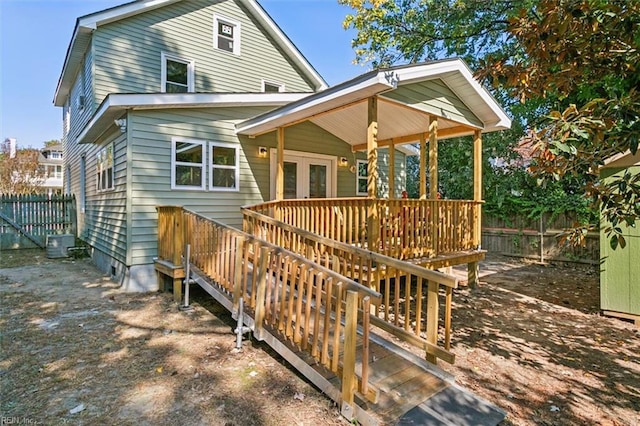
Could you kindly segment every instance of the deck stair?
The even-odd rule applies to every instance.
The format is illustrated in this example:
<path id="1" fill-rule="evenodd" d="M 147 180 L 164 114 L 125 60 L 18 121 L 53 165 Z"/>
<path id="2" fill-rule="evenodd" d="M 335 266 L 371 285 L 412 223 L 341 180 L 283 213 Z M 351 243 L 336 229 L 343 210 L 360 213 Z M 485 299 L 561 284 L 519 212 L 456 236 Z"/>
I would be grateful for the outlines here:
<path id="1" fill-rule="evenodd" d="M 438 299 L 445 300 L 444 323 L 450 312 L 450 289 L 456 285 L 433 271 L 424 272 L 412 264 L 401 279 L 389 276 L 381 280 L 379 288 L 364 285 L 349 278 L 347 264 L 359 260 L 354 257 L 344 258 L 312 250 L 310 245 L 299 246 L 306 256 L 180 208 L 159 206 L 159 275 L 173 270 L 165 265 L 188 243 L 191 251 L 190 264 L 191 278 L 237 318 L 240 297 L 245 301 L 244 324 L 251 329 L 255 338 L 266 343 L 340 406 L 343 416 L 364 425 L 400 424 L 467 425 L 490 425 L 499 423 L 505 416 L 502 411 L 455 384 L 453 378 L 434 363 L 438 358 L 453 362 L 444 330 L 438 338 Z M 407 343 L 420 347 L 424 352 L 425 358 L 405 349 Z M 444 289 L 432 284 L 430 279 L 442 280 Z M 430 320 L 435 321 L 436 328 L 424 326 Z M 409 311 L 420 305 L 424 313 Z M 368 282 L 373 284 L 378 278 L 370 276 Z M 392 263 L 385 266 L 392 269 L 398 266 Z M 384 259 L 373 256 L 379 263 Z M 428 335 L 435 332 L 435 340 Z"/>

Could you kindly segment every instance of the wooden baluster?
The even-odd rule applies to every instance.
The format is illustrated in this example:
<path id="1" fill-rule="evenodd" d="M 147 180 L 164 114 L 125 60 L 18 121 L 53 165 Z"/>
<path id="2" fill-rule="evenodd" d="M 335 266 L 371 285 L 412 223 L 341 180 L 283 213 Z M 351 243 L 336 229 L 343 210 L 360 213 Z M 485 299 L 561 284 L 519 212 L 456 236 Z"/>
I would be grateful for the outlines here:
<path id="1" fill-rule="evenodd" d="M 254 335 L 257 340 L 263 340 L 263 330 L 265 315 L 265 303 L 267 279 L 267 266 L 269 258 L 269 247 L 260 247 L 260 255 L 258 264 L 256 300 L 255 311 L 255 318 Z"/>

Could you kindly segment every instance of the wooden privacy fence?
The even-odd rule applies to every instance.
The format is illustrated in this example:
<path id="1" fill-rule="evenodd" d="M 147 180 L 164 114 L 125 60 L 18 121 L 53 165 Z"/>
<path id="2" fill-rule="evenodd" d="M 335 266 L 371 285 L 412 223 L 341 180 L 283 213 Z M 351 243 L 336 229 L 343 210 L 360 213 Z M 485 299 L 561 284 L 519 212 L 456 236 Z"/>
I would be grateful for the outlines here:
<path id="1" fill-rule="evenodd" d="M 319 235 L 287 224 L 247 208 L 243 210 L 243 225 L 246 232 L 305 257 L 317 264 L 323 265 L 365 285 L 383 296 L 381 303 L 373 303 L 371 314 L 372 324 L 399 338 L 424 350 L 428 361 L 436 363 L 438 357 L 452 364 L 456 357 L 450 352 L 451 326 L 452 290 L 458 286 L 458 281 L 455 277 L 435 271 Z M 444 312 L 441 313 L 439 307 L 441 303 L 439 298 L 444 300 Z"/>
<path id="2" fill-rule="evenodd" d="M 253 319 L 254 336 L 261 341 L 266 332 L 310 355 L 319 363 L 341 378 L 342 401 L 352 407 L 354 403 L 354 392 L 358 392 L 375 400 L 375 391 L 369 384 L 369 312 L 371 304 L 380 304 L 380 294 L 302 256 L 238 230 L 179 207 L 164 206 L 158 208 L 158 243 L 160 260 L 170 262 L 180 258 L 186 245 L 190 244 L 190 266 L 200 275 L 205 276 L 233 301 L 233 311 L 237 313 L 240 297 L 244 302 L 244 306 Z"/>
<path id="3" fill-rule="evenodd" d="M 5 249 L 22 248 L 45 247 L 47 234 L 76 234 L 76 205 L 74 196 L 66 195 L 52 195 L 0 195 L 0 248 Z"/>
<path id="4" fill-rule="evenodd" d="M 373 251 L 399 259 L 414 259 L 474 249 L 480 245 L 480 214 L 481 202 L 461 200 L 370 199 L 360 198 L 321 199 L 302 199 L 274 201 L 246 208 L 290 225 L 336 241 L 368 248 Z M 370 225 L 371 211 L 378 219 L 379 231 L 376 236 L 379 240 L 377 244 L 371 244 L 371 233 L 367 232 Z"/>
<path id="5" fill-rule="evenodd" d="M 568 212 L 552 218 L 550 214 L 546 214 L 538 219 L 529 219 L 525 217 L 514 217 L 507 220 L 487 215 L 483 215 L 482 234 L 482 247 L 490 252 L 513 256 L 535 259 L 541 262 L 550 261 L 567 261 L 597 264 L 600 262 L 599 232 L 588 232 L 585 238 L 585 247 L 568 246 L 560 244 L 559 237 L 563 235 L 566 229 L 572 228 L 577 221 L 574 213 Z"/>

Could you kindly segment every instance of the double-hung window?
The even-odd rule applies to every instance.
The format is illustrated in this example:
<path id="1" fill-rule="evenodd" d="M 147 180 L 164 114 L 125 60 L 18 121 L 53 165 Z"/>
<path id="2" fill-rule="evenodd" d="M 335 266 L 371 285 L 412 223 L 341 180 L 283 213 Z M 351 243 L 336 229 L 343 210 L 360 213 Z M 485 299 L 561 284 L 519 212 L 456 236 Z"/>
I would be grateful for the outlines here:
<path id="1" fill-rule="evenodd" d="M 237 146 L 223 143 L 214 142 L 210 142 L 210 171 L 209 175 L 210 181 L 209 186 L 211 190 L 222 191 L 239 191 L 239 150 Z"/>
<path id="2" fill-rule="evenodd" d="M 114 146 L 112 142 L 98 152 L 96 160 L 96 168 L 97 174 L 96 179 L 98 191 L 114 190 Z"/>
<path id="3" fill-rule="evenodd" d="M 171 168 L 172 189 L 182 189 L 205 190 L 204 168 L 205 160 L 205 141 L 180 138 L 172 138 L 172 170 Z"/>
<path id="4" fill-rule="evenodd" d="M 195 66 L 194 61 L 161 52 L 161 91 L 168 93 L 179 93 L 194 92 L 194 70 Z"/>
<path id="5" fill-rule="evenodd" d="M 214 26 L 213 31 L 214 35 L 213 40 L 214 48 L 226 51 L 238 55 L 240 54 L 240 32 L 241 28 L 240 23 L 218 15 L 214 15 Z"/>
<path id="6" fill-rule="evenodd" d="M 365 160 L 357 160 L 357 167 L 356 186 L 357 195 L 368 195 L 368 188 L 367 190 L 368 182 L 368 162 Z"/>

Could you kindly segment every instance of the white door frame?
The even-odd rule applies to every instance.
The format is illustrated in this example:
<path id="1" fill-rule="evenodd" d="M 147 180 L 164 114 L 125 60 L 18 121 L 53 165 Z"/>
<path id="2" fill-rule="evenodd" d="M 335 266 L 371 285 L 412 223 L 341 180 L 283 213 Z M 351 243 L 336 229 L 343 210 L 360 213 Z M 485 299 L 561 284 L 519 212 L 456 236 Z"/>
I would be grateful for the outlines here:
<path id="1" fill-rule="evenodd" d="M 313 164 L 325 164 L 329 161 L 329 170 L 327 170 L 327 198 L 336 198 L 337 190 L 337 157 L 335 156 L 298 151 L 284 150 L 284 162 L 295 162 L 302 166 L 298 168 L 298 192 L 303 191 L 302 198 L 308 197 L 309 193 L 308 182 L 308 165 Z M 276 193 L 277 148 L 270 148 L 270 200 L 274 200 Z M 321 162 L 314 162 L 314 160 L 324 160 Z"/>

